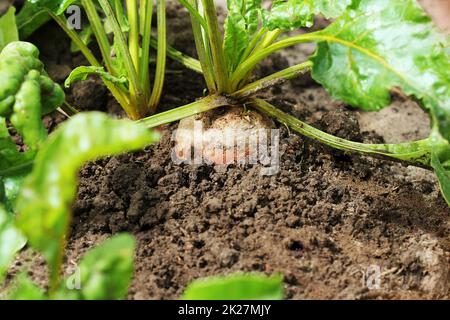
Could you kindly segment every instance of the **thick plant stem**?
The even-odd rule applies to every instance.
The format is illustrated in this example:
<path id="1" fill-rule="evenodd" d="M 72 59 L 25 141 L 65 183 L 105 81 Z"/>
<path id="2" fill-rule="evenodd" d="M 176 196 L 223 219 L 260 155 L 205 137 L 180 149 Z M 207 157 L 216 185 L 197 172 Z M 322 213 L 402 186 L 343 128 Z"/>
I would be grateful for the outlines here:
<path id="1" fill-rule="evenodd" d="M 307 42 L 311 42 L 321 40 L 317 32 L 312 33 L 300 35 L 281 40 L 266 47 L 256 50 L 243 62 L 239 66 L 232 75 L 230 80 L 232 88 L 237 88 L 239 84 L 256 66 L 259 63 L 264 59 L 273 53 L 278 51 L 286 47 L 292 46 L 298 44 Z"/>
<path id="2" fill-rule="evenodd" d="M 261 40 L 259 44 L 256 46 L 254 51 L 256 52 L 265 48 L 269 46 L 279 38 L 283 32 L 279 29 L 277 29 L 267 32 Z"/>
<path id="3" fill-rule="evenodd" d="M 283 70 L 258 80 L 245 86 L 241 89 L 233 93 L 232 96 L 240 99 L 247 98 L 263 90 L 283 83 L 288 80 L 292 79 L 306 73 L 306 72 L 310 70 L 313 64 L 311 61 L 306 61 L 306 62 L 292 66 Z"/>
<path id="4" fill-rule="evenodd" d="M 151 29 L 153 9 L 153 0 L 141 0 L 140 5 L 140 30 L 142 37 L 142 52 L 140 61 L 139 72 L 139 78 L 143 88 L 145 99 L 147 102 L 150 97 L 150 89 L 149 66 L 150 57 L 151 35 Z"/>
<path id="5" fill-rule="evenodd" d="M 212 55 L 212 59 L 214 64 L 215 76 L 217 83 L 218 94 L 225 93 L 229 93 L 230 89 L 228 70 L 227 63 L 224 52 L 223 47 L 223 41 L 222 36 L 219 29 L 219 25 L 217 15 L 215 4 L 213 0 L 202 0 L 209 32 L 209 37 L 211 48 Z"/>
<path id="6" fill-rule="evenodd" d="M 130 55 L 137 73 L 139 74 L 139 52 L 140 48 L 139 41 L 139 22 L 137 6 L 137 0 L 126 0 L 127 13 L 128 17 L 129 27 L 128 43 Z"/>
<path id="7" fill-rule="evenodd" d="M 199 59 L 202 71 L 203 71 L 205 81 L 210 94 L 213 94 L 217 92 L 217 88 L 216 83 L 214 79 L 214 67 L 210 58 L 210 54 L 206 51 L 210 49 L 209 47 L 205 47 L 205 43 L 203 35 L 202 27 L 200 23 L 193 13 L 191 13 L 191 23 L 197 52 Z M 190 0 L 195 12 L 197 12 L 198 5 L 197 0 Z M 208 26 L 204 26 L 205 34 L 207 35 Z"/>
<path id="8" fill-rule="evenodd" d="M 268 32 L 266 28 L 261 28 L 253 37 L 249 44 L 246 48 L 242 57 L 242 60 L 246 59 L 254 50 L 258 45 L 260 41 L 260 40 L 265 38 L 265 34 Z"/>
<path id="9" fill-rule="evenodd" d="M 161 98 L 164 82 L 165 76 L 165 72 L 167 49 L 166 26 L 166 4 L 165 0 L 157 0 L 157 32 L 158 36 L 157 43 L 157 58 L 156 65 L 155 80 L 153 88 L 149 102 L 149 106 L 150 114 L 154 114 L 156 110 Z"/>
<path id="10" fill-rule="evenodd" d="M 309 125 L 292 116 L 287 114 L 265 101 L 257 98 L 252 98 L 249 103 L 257 110 L 266 114 L 299 133 L 310 138 L 318 141 L 336 149 L 349 152 L 354 152 L 398 160 L 422 167 L 429 167 L 431 160 L 430 156 L 431 152 L 430 144 L 428 139 L 406 143 L 394 144 L 366 144 L 351 141 L 328 134 Z"/>
<path id="11" fill-rule="evenodd" d="M 206 31 L 208 28 L 208 26 L 206 20 L 202 17 L 197 9 L 197 7 L 196 0 L 179 0 L 182 5 L 188 10 L 192 18 L 195 19 Z"/>
<path id="12" fill-rule="evenodd" d="M 149 128 L 153 128 L 176 121 L 201 113 L 220 107 L 230 105 L 230 100 L 223 96 L 211 95 L 190 104 L 180 107 L 148 117 L 139 121 L 139 122 Z"/>
<path id="13" fill-rule="evenodd" d="M 144 96 L 140 85 L 136 70 L 128 48 L 126 39 L 110 5 L 108 0 L 98 0 L 106 16 L 106 18 L 112 27 L 115 39 L 117 43 L 118 54 L 123 61 L 126 70 L 129 78 L 130 98 L 132 106 L 135 110 L 134 111 L 138 118 L 145 116 L 146 111 L 145 109 L 146 105 L 144 100 Z M 136 117 L 132 118 L 136 120 Z"/>
<path id="14" fill-rule="evenodd" d="M 116 76 L 113 69 L 110 55 L 111 53 L 111 47 L 106 33 L 104 29 L 103 25 L 92 0 L 82 0 L 82 4 L 85 9 L 87 15 L 91 25 L 94 34 L 103 57 L 106 68 L 111 74 Z"/>

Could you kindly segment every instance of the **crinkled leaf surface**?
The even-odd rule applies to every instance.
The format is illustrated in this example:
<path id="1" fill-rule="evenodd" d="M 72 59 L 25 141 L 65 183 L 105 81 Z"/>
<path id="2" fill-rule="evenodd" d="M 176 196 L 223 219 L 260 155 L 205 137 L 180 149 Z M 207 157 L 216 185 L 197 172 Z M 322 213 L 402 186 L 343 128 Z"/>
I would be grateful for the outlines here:
<path id="1" fill-rule="evenodd" d="M 352 1 L 353 0 L 278 0 L 273 2 L 271 10 L 264 10 L 263 18 L 264 26 L 271 30 L 275 29 L 290 30 L 295 28 L 310 27 L 313 25 L 314 15 L 321 14 L 328 18 L 335 18 L 343 14 Z"/>
<path id="2" fill-rule="evenodd" d="M 188 286 L 182 298 L 186 300 L 279 300 L 283 298 L 283 286 L 282 277 L 278 275 L 269 277 L 259 274 L 238 274 L 221 277 L 214 277 L 196 280 Z"/>
<path id="3" fill-rule="evenodd" d="M 79 114 L 62 124 L 49 138 L 44 144 L 36 157 L 32 173 L 27 177 L 17 201 L 16 210 L 18 214 L 16 223 L 20 230 L 24 233 L 32 247 L 42 252 L 53 270 L 57 269 L 63 254 L 64 242 L 70 217 L 70 207 L 76 192 L 78 170 L 86 162 L 104 156 L 119 154 L 128 151 L 137 150 L 158 140 L 158 134 L 149 131 L 143 126 L 134 123 L 128 120 L 114 120 L 102 113 L 94 112 L 90 113 Z"/>
<path id="4" fill-rule="evenodd" d="M 111 300 L 122 299 L 126 297 L 133 272 L 135 242 L 132 236 L 128 234 L 121 234 L 107 240 L 102 244 L 92 249 L 84 256 L 79 264 L 79 279 L 74 279 L 79 281 L 79 290 L 68 290 L 66 282 L 56 297 L 59 299 L 78 300 Z M 67 281 L 71 281 L 70 277 Z"/>
<path id="5" fill-rule="evenodd" d="M 89 75 L 95 74 L 99 76 L 105 80 L 119 85 L 125 85 L 129 82 L 125 76 L 120 77 L 120 78 L 113 76 L 107 72 L 105 72 L 103 67 L 87 66 L 81 66 L 74 69 L 66 80 L 65 83 L 65 87 L 68 88 L 74 83 L 78 81 L 82 81 L 86 80 Z"/>
<path id="6" fill-rule="evenodd" d="M 26 42 L 21 42 L 17 41 L 7 45 L 0 54 L 0 117 L 8 118 L 12 124 L 22 137 L 26 145 L 33 150 L 38 149 L 40 144 L 47 138 L 47 132 L 41 120 L 41 115 L 52 111 L 63 104 L 65 97 L 64 93 L 58 84 L 54 83 L 51 79 L 46 76 L 42 62 L 39 59 L 39 51 L 33 44 Z"/>
<path id="7" fill-rule="evenodd" d="M 224 42 L 224 49 L 229 65 L 231 72 L 237 67 L 248 44 L 251 38 L 258 29 L 259 26 L 261 6 L 261 0 L 227 0 L 228 14 L 224 24 L 225 31 Z"/>
<path id="8" fill-rule="evenodd" d="M 0 17 L 0 52 L 8 44 L 15 41 L 19 40 L 18 30 L 16 24 L 15 9 L 12 5 L 4 15 Z"/>
<path id="9" fill-rule="evenodd" d="M 2 201 L 8 211 L 12 211 L 14 202 L 24 178 L 31 170 L 31 166 L 37 150 L 41 144 L 47 137 L 47 132 L 41 120 L 42 115 L 52 111 L 63 103 L 65 96 L 61 88 L 45 75 L 43 64 L 38 60 L 39 52 L 35 46 L 26 42 L 11 42 L 0 52 L 0 188 L 3 192 Z M 7 125 L 7 119 L 22 137 L 28 148 L 28 152 L 19 152 L 10 135 Z"/>
<path id="10" fill-rule="evenodd" d="M 7 213 L 0 203 L 0 283 L 2 283 L 5 274 L 14 258 L 15 254 L 26 244 L 26 241 L 22 234 L 14 227 L 12 216 Z"/>
<path id="11" fill-rule="evenodd" d="M 314 79 L 322 84 L 335 97 L 355 106 L 371 111 L 378 110 L 390 103 L 390 88 L 399 87 L 408 95 L 413 95 L 422 100 L 426 107 L 431 111 L 434 122 L 445 139 L 450 139 L 450 61 L 447 40 L 436 29 L 429 18 L 415 0 L 399 0 L 395 1 L 385 0 L 355 0 L 349 10 L 316 37 L 320 40 L 317 52 L 313 59 L 314 65 L 312 73 Z"/>

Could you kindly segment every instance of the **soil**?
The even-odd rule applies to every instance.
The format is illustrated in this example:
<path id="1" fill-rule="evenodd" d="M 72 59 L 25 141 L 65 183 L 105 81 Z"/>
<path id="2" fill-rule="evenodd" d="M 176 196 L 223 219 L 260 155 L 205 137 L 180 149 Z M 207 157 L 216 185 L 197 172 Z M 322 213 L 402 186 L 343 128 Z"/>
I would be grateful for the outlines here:
<path id="1" fill-rule="evenodd" d="M 85 251 L 114 234 L 126 231 L 136 236 L 137 246 L 134 278 L 129 293 L 129 299 L 176 299 L 193 279 L 239 271 L 253 271 L 284 274 L 286 299 L 450 299 L 450 209 L 440 195 L 438 185 L 432 171 L 340 152 L 321 146 L 282 127 L 280 144 L 281 168 L 275 176 L 261 176 L 259 166 L 244 166 L 176 165 L 171 159 L 173 144 L 171 134 L 178 124 L 162 127 L 163 137 L 159 143 L 141 152 L 95 161 L 81 169 L 78 195 L 73 207 L 74 219 L 67 251 L 67 266 L 75 263 Z M 266 98 L 282 109 L 330 133 L 356 141 L 373 142 L 396 142 L 424 138 L 428 133 L 428 118 L 412 100 L 393 95 L 393 105 L 376 114 L 356 111 L 333 99 L 307 76 L 267 92 Z M 204 93 L 202 77 L 170 61 L 162 106 L 170 108 L 191 102 Z M 83 62 L 79 55 L 69 53 L 67 41 L 53 41 L 62 37 L 51 25 L 35 36 L 51 75 L 61 82 L 73 66 Z M 97 109 L 117 114 L 118 107 L 99 80 L 91 79 L 68 90 L 69 101 L 82 110 Z M 169 39 L 171 43 L 193 55 L 188 19 L 173 7 L 169 12 L 169 30 L 175 30 Z M 32 278 L 44 286 L 46 271 L 42 258 L 25 249 L 16 263 L 9 278 L 19 269 L 27 267 Z M 279 69 L 297 59 L 301 60 L 313 47 L 303 46 L 288 50 L 285 56 L 275 56 L 263 64 L 259 73 L 265 74 Z M 63 119 L 51 116 L 46 119 L 51 127 Z M 379 270 L 380 282 L 372 281 Z"/>

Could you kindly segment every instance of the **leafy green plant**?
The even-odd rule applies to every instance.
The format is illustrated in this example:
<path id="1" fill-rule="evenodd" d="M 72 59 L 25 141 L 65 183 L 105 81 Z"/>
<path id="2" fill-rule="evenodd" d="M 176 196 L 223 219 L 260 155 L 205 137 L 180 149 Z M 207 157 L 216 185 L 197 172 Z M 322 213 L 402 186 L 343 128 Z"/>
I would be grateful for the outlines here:
<path id="1" fill-rule="evenodd" d="M 101 113 L 84 113 L 75 116 L 63 124 L 43 145 L 36 157 L 32 172 L 26 179 L 19 195 L 15 209 L 18 215 L 15 223 L 27 238 L 30 245 L 37 250 L 43 253 L 51 269 L 51 288 L 55 289 L 60 284 L 60 271 L 70 219 L 70 207 L 76 192 L 76 174 L 81 165 L 86 162 L 102 156 L 112 155 L 142 148 L 158 140 L 158 135 L 149 131 L 144 127 L 125 120 L 114 120 Z"/>
<path id="2" fill-rule="evenodd" d="M 37 151 L 47 137 L 47 132 L 41 120 L 41 116 L 53 111 L 63 103 L 65 96 L 61 88 L 47 76 L 42 63 L 39 59 L 39 51 L 35 46 L 29 43 L 16 41 L 7 44 L 0 54 L 0 198 L 10 212 L 24 177 L 30 172 L 32 163 Z M 26 152 L 19 152 L 10 135 L 7 125 L 7 120 L 21 136 L 27 148 Z"/>
<path id="3" fill-rule="evenodd" d="M 93 112 L 76 115 L 57 129 L 42 145 L 35 158 L 32 172 L 26 177 L 13 210 L 17 213 L 15 227 L 5 219 L 0 225 L 0 239 L 8 240 L 4 250 L 0 251 L 0 271 L 4 271 L 13 254 L 23 245 L 23 234 L 31 247 L 42 253 L 48 263 L 50 270 L 50 290 L 48 294 L 44 294 L 24 276 L 19 277 L 11 297 L 19 299 L 27 298 L 78 299 L 116 299 L 125 297 L 133 269 L 134 241 L 130 235 L 119 235 L 109 240 L 99 247 L 92 249 L 80 262 L 82 289 L 78 291 L 68 290 L 61 279 L 61 269 L 70 220 L 70 209 L 76 190 L 77 172 L 80 166 L 86 162 L 104 156 L 140 149 L 158 140 L 159 136 L 142 126 L 127 120 L 114 120 L 101 113 Z"/>
<path id="4" fill-rule="evenodd" d="M 183 294 L 182 299 L 187 300 L 281 300 L 283 297 L 283 289 L 282 276 L 278 275 L 268 277 L 264 275 L 256 273 L 245 274 L 241 273 L 231 274 L 231 275 L 199 279 L 193 282 L 188 286 Z"/>
<path id="5" fill-rule="evenodd" d="M 225 105 L 244 104 L 270 116 L 301 134 L 338 149 L 348 152 L 356 152 L 405 162 L 409 164 L 434 169 L 440 182 L 442 193 L 450 205 L 450 147 L 450 61 L 447 38 L 439 33 L 429 18 L 415 0 L 401 0 L 393 2 L 386 0 L 307 1 L 295 0 L 274 0 L 270 10 L 263 9 L 261 1 L 228 0 L 228 14 L 224 26 L 225 34 L 221 34 L 214 0 L 180 0 L 190 13 L 199 60 L 210 96 L 188 105 L 143 120 L 149 127 L 176 120 Z M 355 107 L 370 111 L 376 111 L 390 104 L 390 89 L 399 88 L 408 95 L 415 97 L 429 114 L 431 119 L 432 133 L 428 139 L 397 144 L 366 144 L 353 142 L 327 134 L 283 112 L 268 102 L 254 97 L 258 92 L 298 76 L 310 70 L 315 80 L 323 85 L 334 97 Z M 309 60 L 277 72 L 262 79 L 252 80 L 252 74 L 262 60 L 285 48 L 306 42 L 317 43 L 317 50 Z M 320 14 L 336 20 L 323 30 L 291 36 L 286 32 L 295 28 L 312 26 L 314 16 Z"/>
<path id="6" fill-rule="evenodd" d="M 132 0 L 126 0 L 126 14 L 121 0 L 80 0 L 90 23 L 90 28 L 96 39 L 102 55 L 103 62 L 98 61 L 86 44 L 86 40 L 74 30 L 68 27 L 64 15 L 65 10 L 76 0 L 28 0 L 37 9 L 45 9 L 65 31 L 85 56 L 91 65 L 76 69 L 66 81 L 66 86 L 70 86 L 73 82 L 84 79 L 90 74 L 97 74 L 102 78 L 108 88 L 131 119 L 138 119 L 155 112 L 161 96 L 164 79 L 166 56 L 166 35 L 165 0 L 158 0 L 156 5 L 158 30 L 156 70 L 152 89 L 150 84 L 149 65 L 150 61 L 151 29 L 153 9 L 153 1 L 145 0 L 139 2 Z M 113 42 L 109 40 L 105 25 L 113 31 Z"/>
<path id="7" fill-rule="evenodd" d="M 133 268 L 134 241 L 130 235 L 118 235 L 91 251 L 80 261 L 81 279 L 85 286 L 78 291 L 68 290 L 61 282 L 61 267 L 70 218 L 70 206 L 76 191 L 76 172 L 84 162 L 103 156 L 139 149 L 157 140 L 158 135 L 141 126 L 128 121 L 114 120 L 100 113 L 80 114 L 64 124 L 49 138 L 40 117 L 63 105 L 65 95 L 61 88 L 47 76 L 37 48 L 30 43 L 17 41 L 18 35 L 14 17 L 14 9 L 12 8 L 0 19 L 2 46 L 0 57 L 0 252 L 0 283 L 17 252 L 27 243 L 42 253 L 49 263 L 51 274 L 50 293 L 45 293 L 35 285 L 23 274 L 18 277 L 9 297 L 15 299 L 117 299 L 125 296 Z M 8 125 L 13 126 L 26 145 L 26 151 L 20 152 L 10 136 Z M 17 213 L 18 217 L 14 218 L 12 213 Z"/>

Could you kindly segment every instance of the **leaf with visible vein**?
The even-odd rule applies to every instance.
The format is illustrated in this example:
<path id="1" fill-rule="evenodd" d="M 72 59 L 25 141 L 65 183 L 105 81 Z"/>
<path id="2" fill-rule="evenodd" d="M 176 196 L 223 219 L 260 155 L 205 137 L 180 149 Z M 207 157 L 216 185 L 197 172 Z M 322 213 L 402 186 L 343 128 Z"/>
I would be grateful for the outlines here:
<path id="1" fill-rule="evenodd" d="M 65 88 L 69 88 L 73 83 L 86 80 L 89 75 L 95 74 L 99 76 L 106 81 L 114 83 L 122 86 L 127 85 L 128 81 L 125 76 L 119 77 L 112 76 L 112 75 L 105 71 L 103 67 L 89 66 L 81 66 L 74 69 L 66 80 L 65 83 Z"/>
<path id="2" fill-rule="evenodd" d="M 390 88 L 399 87 L 407 94 L 417 96 L 431 112 L 434 123 L 438 125 L 441 134 L 448 140 L 450 136 L 450 57 L 446 49 L 448 44 L 444 36 L 439 33 L 421 7 L 413 0 L 400 0 L 396 1 L 382 0 L 361 0 L 355 1 L 350 10 L 317 35 L 319 41 L 317 53 L 313 58 L 314 65 L 312 73 L 313 78 L 320 83 L 335 97 L 355 106 L 371 111 L 379 110 L 390 103 Z"/>

